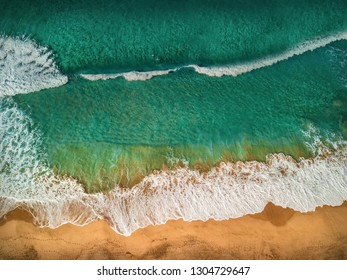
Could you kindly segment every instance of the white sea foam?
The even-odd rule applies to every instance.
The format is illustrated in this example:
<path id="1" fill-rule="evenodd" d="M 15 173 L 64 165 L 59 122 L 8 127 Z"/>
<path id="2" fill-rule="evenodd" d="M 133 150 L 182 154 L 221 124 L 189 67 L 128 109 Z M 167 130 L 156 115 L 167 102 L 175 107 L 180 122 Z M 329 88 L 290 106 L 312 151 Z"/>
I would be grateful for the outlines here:
<path id="1" fill-rule="evenodd" d="M 289 207 L 302 212 L 311 211 L 322 205 L 340 205 L 347 197 L 347 142 L 340 140 L 322 142 L 317 131 L 311 127 L 305 133 L 311 148 L 317 155 L 311 159 L 301 159 L 298 163 L 290 157 L 282 154 L 268 155 L 266 163 L 252 161 L 248 162 L 222 163 L 205 174 L 185 167 L 169 171 L 158 171 L 145 177 L 140 183 L 128 190 L 117 186 L 109 193 L 85 194 L 83 186 L 72 179 L 55 177 L 40 159 L 44 158 L 44 152 L 39 152 L 41 148 L 39 133 L 30 129 L 31 122 L 15 105 L 10 98 L 0 100 L 0 123 L 2 128 L 0 132 L 0 217 L 17 207 L 23 207 L 33 214 L 36 225 L 54 228 L 66 223 L 84 225 L 96 220 L 106 219 L 115 231 L 124 235 L 129 235 L 137 229 L 153 224 L 164 224 L 168 219 L 201 220 L 213 219 L 220 220 L 239 217 L 247 214 L 260 212 L 269 201 L 284 207 Z M 332 152 L 324 146 L 335 146 L 336 151 Z"/>
<path id="2" fill-rule="evenodd" d="M 156 76 L 164 75 L 168 74 L 177 70 L 177 68 L 172 68 L 174 69 L 165 70 L 149 71 L 145 72 L 137 71 L 132 71 L 123 73 L 111 74 L 81 74 L 80 76 L 85 79 L 93 81 L 97 80 L 101 80 L 114 79 L 120 77 L 124 77 L 126 80 L 131 81 L 141 81 L 148 80 Z"/>
<path id="3" fill-rule="evenodd" d="M 336 41 L 347 40 L 347 32 L 342 32 L 337 34 L 321 38 L 317 38 L 309 40 L 297 45 L 291 49 L 285 52 L 275 55 L 270 56 L 252 61 L 244 63 L 234 64 L 223 66 L 202 67 L 195 65 L 189 65 L 194 68 L 196 72 L 207 75 L 219 77 L 224 76 L 237 76 L 254 70 L 273 65 L 277 63 L 288 59 L 294 56 L 302 54 L 325 46 Z"/>
<path id="4" fill-rule="evenodd" d="M 13 95 L 21 93 L 28 93 L 47 88 L 56 87 L 65 84 L 68 80 L 66 76 L 62 75 L 59 71 L 53 59 L 51 51 L 44 47 L 40 46 L 33 41 L 27 38 L 17 38 L 2 36 L 0 36 L 0 96 Z"/>
<path id="5" fill-rule="evenodd" d="M 135 71 L 113 74 L 81 74 L 80 77 L 90 80 L 97 80 L 114 79 L 119 77 L 123 77 L 129 81 L 142 80 L 147 80 L 156 76 L 165 75 L 183 68 L 193 68 L 198 73 L 216 77 L 229 76 L 236 76 L 253 71 L 254 70 L 273 65 L 277 63 L 288 59 L 294 56 L 302 54 L 325 46 L 336 41 L 343 40 L 347 40 L 347 31 L 345 31 L 334 35 L 312 39 L 304 42 L 295 46 L 289 50 L 276 55 L 270 55 L 256 60 L 240 63 L 217 66 L 211 66 L 205 67 L 194 64 L 166 70 L 151 71 L 145 72 Z"/>
<path id="6" fill-rule="evenodd" d="M 18 109 L 11 97 L 0 97 L 0 201 L 0 216 L 4 215 L 8 210 L 18 206 L 20 204 L 32 201 L 39 204 L 52 203 L 55 201 L 62 203 L 72 197 L 79 193 L 83 193 L 83 187 L 70 179 L 56 178 L 51 170 L 41 161 L 46 157 L 41 147 L 40 135 L 38 131 L 32 128 L 32 123 L 30 119 Z"/>

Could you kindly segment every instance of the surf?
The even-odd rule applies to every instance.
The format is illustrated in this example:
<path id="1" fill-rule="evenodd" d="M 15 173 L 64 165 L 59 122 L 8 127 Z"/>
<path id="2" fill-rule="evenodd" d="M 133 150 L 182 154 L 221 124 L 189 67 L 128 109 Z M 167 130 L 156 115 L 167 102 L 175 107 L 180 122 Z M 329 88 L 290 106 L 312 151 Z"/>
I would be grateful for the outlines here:
<path id="1" fill-rule="evenodd" d="M 192 64 L 164 70 L 138 71 L 131 71 L 122 73 L 100 74 L 79 74 L 82 78 L 93 81 L 101 80 L 114 79 L 122 77 L 128 81 L 143 81 L 151 79 L 158 76 L 166 75 L 184 68 L 193 68 L 195 72 L 201 74 L 213 77 L 231 76 L 235 77 L 261 68 L 268 67 L 289 59 L 295 56 L 299 56 L 307 52 L 315 50 L 326 46 L 332 43 L 343 40 L 347 40 L 347 30 L 333 35 L 311 39 L 299 44 L 288 50 L 276 55 L 269 55 L 262 58 L 251 61 L 241 63 L 229 64 L 217 66 L 203 66 Z"/>
<path id="2" fill-rule="evenodd" d="M 340 205 L 347 197 L 347 180 L 346 176 L 347 156 L 346 142 L 338 137 L 324 138 L 319 130 L 312 126 L 302 133 L 307 137 L 307 146 L 312 152 L 313 157 L 296 160 L 291 156 L 280 153 L 269 153 L 264 162 L 254 160 L 242 161 L 222 161 L 205 172 L 188 167 L 189 162 L 182 160 L 183 165 L 169 170 L 156 170 L 152 171 L 131 188 L 120 187 L 115 181 L 113 188 L 108 192 L 86 193 L 84 184 L 68 175 L 57 175 L 47 162 L 47 154 L 43 145 L 44 137 L 30 117 L 30 109 L 26 112 L 19 107 L 11 96 L 1 96 L 0 103 L 0 218 L 17 207 L 23 208 L 33 214 L 35 225 L 55 228 L 67 223 L 82 226 L 97 220 L 106 220 L 114 230 L 120 234 L 128 236 L 138 229 L 150 225 L 162 224 L 171 219 L 183 219 L 187 221 L 212 219 L 223 220 L 263 211 L 265 205 L 269 202 L 303 212 L 312 211 L 317 207 L 324 205 Z M 69 80 L 60 72 L 51 52 L 48 48 L 40 46 L 31 39 L 8 37 L 2 37 L 1 50 L 1 66 L 4 70 L 1 74 L 1 95 L 13 95 L 32 92 L 61 85 Z M 182 68 L 193 68 L 197 73 L 215 77 L 240 75 L 275 64 L 326 45 L 333 42 L 346 39 L 346 32 L 336 35 L 307 41 L 285 52 L 245 63 L 222 66 L 209 66 L 187 65 Z M 145 81 L 155 76 L 166 75 L 181 68 L 173 68 L 168 70 L 138 71 L 110 74 L 81 74 L 81 77 L 93 80 L 115 79 L 122 76 L 129 81 Z M 49 92 L 46 97 L 49 101 L 43 107 L 47 114 L 52 114 L 47 104 L 57 105 Z M 86 87 L 82 87 L 81 104 L 86 105 Z M 130 134 L 126 141 L 133 140 L 137 134 Z M 95 105 L 97 99 L 93 95 L 91 104 Z M 73 100 L 78 105 L 76 92 Z M 87 131 L 86 127 L 82 128 L 76 132 Z M 72 111 L 67 109 L 66 114 L 70 116 Z M 125 99 L 130 100 L 128 91 Z M 71 96 L 70 87 L 67 93 Z M 107 105 L 111 100 L 107 97 Z M 58 120 L 63 119 L 60 114 Z M 58 124 L 54 122 L 55 129 Z"/>
<path id="3" fill-rule="evenodd" d="M 67 223 L 82 226 L 98 220 L 106 220 L 115 232 L 128 236 L 138 229 L 151 225 L 163 224 L 169 220 L 182 218 L 187 221 L 212 219 L 221 220 L 240 217 L 249 214 L 261 212 L 268 202 L 302 212 L 312 211 L 317 207 L 325 205 L 337 206 L 347 199 L 347 141 L 335 136 L 323 140 L 319 130 L 310 125 L 303 133 L 307 139 L 308 146 L 314 155 L 312 158 L 296 160 L 285 154 L 268 154 L 266 162 L 250 161 L 222 162 L 207 172 L 200 172 L 184 166 L 169 170 L 155 170 L 132 188 L 123 188 L 116 185 L 110 192 L 102 192 L 91 194 L 85 193 L 82 185 L 72 178 L 57 176 L 45 164 L 45 153 L 41 145 L 41 136 L 39 131 L 30 129 L 31 120 L 19 110 L 14 102 L 8 97 L 1 102 L 0 120 L 2 129 L 0 136 L 1 160 L 0 187 L 0 217 L 19 207 L 31 213 L 37 226 L 55 228 Z"/>

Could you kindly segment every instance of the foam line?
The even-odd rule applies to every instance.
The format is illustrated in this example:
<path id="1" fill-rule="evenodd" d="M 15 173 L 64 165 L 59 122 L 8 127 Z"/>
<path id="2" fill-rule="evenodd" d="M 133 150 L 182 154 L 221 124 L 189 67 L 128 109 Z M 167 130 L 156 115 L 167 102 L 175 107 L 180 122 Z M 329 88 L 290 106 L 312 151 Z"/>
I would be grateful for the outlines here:
<path id="1" fill-rule="evenodd" d="M 85 194 L 74 180 L 70 181 L 56 178 L 54 189 L 47 193 L 44 188 L 37 185 L 38 189 L 34 193 L 25 191 L 20 194 L 1 194 L 0 199 L 1 216 L 15 207 L 22 206 L 33 214 L 36 224 L 53 228 L 58 227 L 63 224 L 70 223 L 81 226 L 100 219 L 106 219 L 117 233 L 128 236 L 137 229 L 152 225 L 163 224 L 170 220 L 182 218 L 187 221 L 212 219 L 221 220 L 240 217 L 244 215 L 261 212 L 268 202 L 302 212 L 313 211 L 316 207 L 326 205 L 338 206 L 347 199 L 346 158 L 341 152 L 325 157 L 318 157 L 313 159 L 303 160 L 298 163 L 288 156 L 277 154 L 269 156 L 267 163 L 251 162 L 223 163 L 206 174 L 184 168 L 180 168 L 173 171 L 164 171 L 149 175 L 140 183 L 132 189 L 123 189 L 116 186 L 111 193 Z M 52 178 L 47 178 L 41 182 L 55 182 Z M 75 185 L 75 192 L 70 190 Z"/>
<path id="2" fill-rule="evenodd" d="M 52 52 L 46 48 L 38 45 L 34 41 L 27 38 L 24 38 L 0 36 L 0 96 L 6 96 L 33 92 L 48 88 L 60 86 L 68 82 L 67 77 L 61 74 L 52 56 Z"/>
<path id="3" fill-rule="evenodd" d="M 168 74 L 177 70 L 177 68 L 173 68 L 175 69 L 164 70 L 150 71 L 144 72 L 138 71 L 134 71 L 122 73 L 114 74 L 81 74 L 80 76 L 85 79 L 93 81 L 97 80 L 101 80 L 114 79 L 120 77 L 124 77 L 126 80 L 131 81 L 141 81 L 148 80 L 156 76 L 164 75 Z"/>
<path id="4" fill-rule="evenodd" d="M 189 65 L 194 68 L 196 72 L 210 76 L 220 77 L 225 75 L 230 76 L 236 76 L 253 71 L 254 70 L 273 65 L 277 63 L 288 59 L 294 56 L 303 54 L 309 51 L 314 51 L 314 50 L 325 46 L 336 41 L 347 40 L 347 32 L 342 32 L 335 35 L 319 38 L 313 39 L 297 45 L 293 48 L 288 51 L 282 53 L 277 55 L 270 56 L 249 62 L 244 63 L 234 64 L 223 66 L 201 67 L 197 65 Z"/>
<path id="5" fill-rule="evenodd" d="M 193 64 L 176 68 L 165 70 L 151 71 L 145 72 L 135 71 L 113 74 L 80 74 L 81 77 L 92 81 L 97 80 L 116 79 L 114 78 L 123 77 L 128 81 L 147 80 L 160 75 L 165 75 L 183 68 L 193 68 L 197 73 L 215 77 L 230 76 L 236 76 L 253 71 L 254 70 L 273 65 L 277 63 L 288 59 L 294 56 L 303 54 L 309 51 L 314 51 L 314 50 L 325 46 L 336 41 L 343 40 L 347 40 L 347 32 L 342 32 L 337 34 L 321 38 L 313 39 L 297 45 L 291 49 L 277 55 L 268 56 L 252 61 L 242 63 L 217 66 L 211 66 L 205 67 Z"/>

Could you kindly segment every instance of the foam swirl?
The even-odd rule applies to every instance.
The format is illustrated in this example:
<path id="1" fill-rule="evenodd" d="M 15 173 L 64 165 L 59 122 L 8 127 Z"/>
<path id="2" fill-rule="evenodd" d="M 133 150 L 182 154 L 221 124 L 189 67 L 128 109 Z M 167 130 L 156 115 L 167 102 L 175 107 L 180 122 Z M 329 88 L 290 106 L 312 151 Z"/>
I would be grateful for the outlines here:
<path id="1" fill-rule="evenodd" d="M 52 56 L 52 52 L 45 47 L 40 46 L 33 41 L 27 38 L 15 38 L 3 36 L 0 36 L 0 96 L 16 95 L 22 93 L 28 93 L 38 91 L 42 89 L 60 86 L 64 84 L 68 81 L 67 77 L 61 74 Z"/>

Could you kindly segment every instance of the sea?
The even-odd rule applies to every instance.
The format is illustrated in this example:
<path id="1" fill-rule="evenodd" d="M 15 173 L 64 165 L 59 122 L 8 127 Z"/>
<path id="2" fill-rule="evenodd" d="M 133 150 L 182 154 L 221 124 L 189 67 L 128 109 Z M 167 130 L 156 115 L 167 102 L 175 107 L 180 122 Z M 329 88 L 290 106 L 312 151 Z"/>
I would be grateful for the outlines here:
<path id="1" fill-rule="evenodd" d="M 37 226 L 55 228 L 67 223 L 82 226 L 98 220 L 106 220 L 115 232 L 128 236 L 139 228 L 161 224 L 173 219 L 194 220 L 224 220 L 261 212 L 268 202 L 302 212 L 312 211 L 323 205 L 340 206 L 347 197 L 347 2 L 343 0 L 183 0 L 72 0 L 52 1 L 0 0 L 0 218 L 18 207 L 30 212 Z"/>

